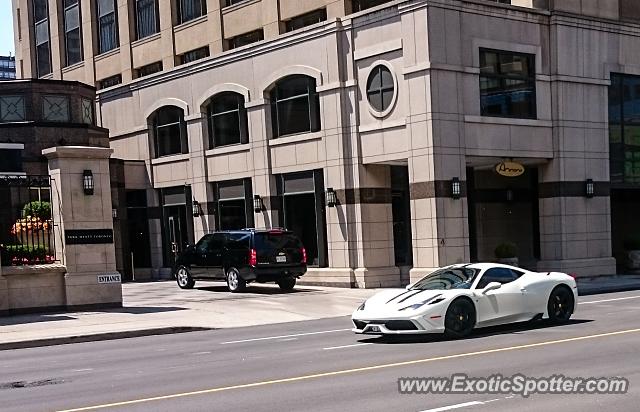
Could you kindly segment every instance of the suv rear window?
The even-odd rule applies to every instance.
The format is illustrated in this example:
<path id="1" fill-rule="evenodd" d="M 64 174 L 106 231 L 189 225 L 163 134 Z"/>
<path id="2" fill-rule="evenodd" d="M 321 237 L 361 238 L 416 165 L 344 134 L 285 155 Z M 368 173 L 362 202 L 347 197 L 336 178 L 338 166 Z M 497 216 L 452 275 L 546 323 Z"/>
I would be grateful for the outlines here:
<path id="1" fill-rule="evenodd" d="M 301 241 L 291 233 L 281 232 L 270 232 L 262 233 L 254 233 L 255 248 L 259 250 L 266 250 L 294 248 L 299 249 L 303 247 Z"/>

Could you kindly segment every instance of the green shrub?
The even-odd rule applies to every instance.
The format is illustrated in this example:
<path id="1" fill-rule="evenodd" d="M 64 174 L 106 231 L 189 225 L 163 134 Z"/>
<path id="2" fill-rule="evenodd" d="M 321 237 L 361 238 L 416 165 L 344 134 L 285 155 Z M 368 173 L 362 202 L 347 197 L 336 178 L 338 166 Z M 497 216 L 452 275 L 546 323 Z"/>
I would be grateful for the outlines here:
<path id="1" fill-rule="evenodd" d="M 51 206 L 50 202 L 42 201 L 33 201 L 24 205 L 22 212 L 23 212 L 23 216 L 30 216 L 39 218 L 44 221 L 51 219 Z"/>
<path id="2" fill-rule="evenodd" d="M 494 251 L 495 256 L 500 259 L 518 257 L 518 249 L 515 243 L 509 242 L 503 242 L 496 247 Z"/>
<path id="3" fill-rule="evenodd" d="M 640 235 L 635 234 L 637 235 L 628 236 L 624 241 L 624 246 L 625 250 L 640 250 Z"/>
<path id="4" fill-rule="evenodd" d="M 1 261 L 2 266 L 43 263 L 50 263 L 54 260 L 52 254 L 45 246 L 11 245 L 0 245 Z"/>

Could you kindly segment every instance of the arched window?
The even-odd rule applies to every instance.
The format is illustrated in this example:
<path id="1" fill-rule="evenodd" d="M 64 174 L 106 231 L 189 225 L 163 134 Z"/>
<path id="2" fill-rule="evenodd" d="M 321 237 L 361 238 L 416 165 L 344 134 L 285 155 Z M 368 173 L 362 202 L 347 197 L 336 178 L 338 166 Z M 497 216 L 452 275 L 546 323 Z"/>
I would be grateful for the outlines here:
<path id="1" fill-rule="evenodd" d="M 319 97 L 316 91 L 316 82 L 314 78 L 303 75 L 292 75 L 282 79 L 277 82 L 270 95 L 271 103 L 271 112 L 273 132 L 273 138 L 297 133 L 312 132 L 320 130 L 320 118 Z"/>
<path id="2" fill-rule="evenodd" d="M 211 148 L 235 144 L 248 143 L 247 118 L 244 96 L 234 92 L 223 92 L 213 97 L 207 107 L 207 112 L 209 132 L 209 147 Z"/>
<path id="3" fill-rule="evenodd" d="M 188 146 L 186 128 L 183 109 L 173 106 L 166 106 L 157 110 L 152 117 L 152 124 L 154 136 L 155 152 L 155 157 L 160 157 L 170 155 L 188 153 Z"/>

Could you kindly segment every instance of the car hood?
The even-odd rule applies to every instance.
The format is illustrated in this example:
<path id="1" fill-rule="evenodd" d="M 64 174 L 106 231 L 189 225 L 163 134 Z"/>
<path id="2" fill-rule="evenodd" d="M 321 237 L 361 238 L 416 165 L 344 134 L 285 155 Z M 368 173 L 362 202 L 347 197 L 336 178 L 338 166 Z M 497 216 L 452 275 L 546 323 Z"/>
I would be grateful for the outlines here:
<path id="1" fill-rule="evenodd" d="M 367 314 L 378 314 L 383 315 L 399 311 L 411 305 L 430 300 L 434 300 L 438 297 L 443 297 L 445 302 L 459 295 L 465 294 L 466 289 L 438 290 L 418 290 L 396 289 L 391 289 L 378 293 L 366 301 L 365 309 L 360 313 Z"/>

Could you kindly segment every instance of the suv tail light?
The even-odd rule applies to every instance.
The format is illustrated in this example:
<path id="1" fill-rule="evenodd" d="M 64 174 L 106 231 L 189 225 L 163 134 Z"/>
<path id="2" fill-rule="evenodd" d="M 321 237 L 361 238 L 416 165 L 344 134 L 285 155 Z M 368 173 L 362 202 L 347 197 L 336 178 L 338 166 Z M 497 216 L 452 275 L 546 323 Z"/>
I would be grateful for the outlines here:
<path id="1" fill-rule="evenodd" d="M 256 266 L 257 264 L 257 253 L 255 249 L 251 249 L 249 253 L 249 265 L 252 266 Z"/>
<path id="2" fill-rule="evenodd" d="M 302 257 L 302 263 L 306 264 L 307 262 L 307 256 L 306 249 L 304 247 L 301 249 Z"/>

